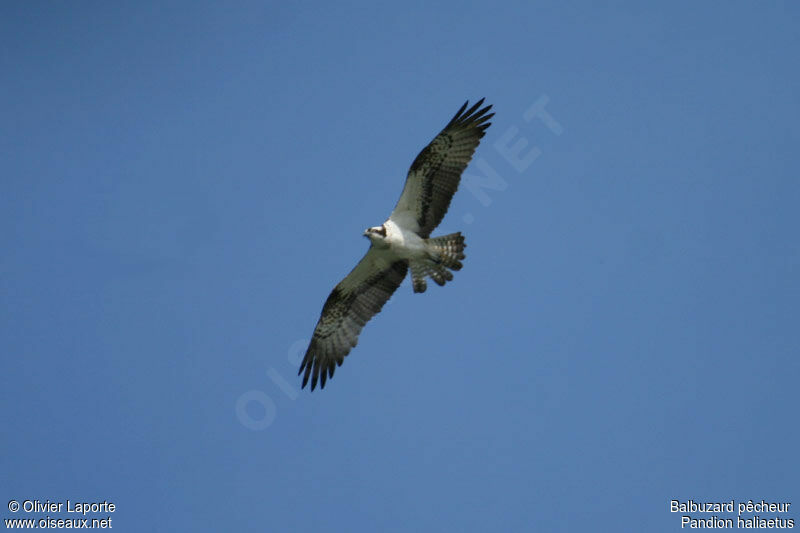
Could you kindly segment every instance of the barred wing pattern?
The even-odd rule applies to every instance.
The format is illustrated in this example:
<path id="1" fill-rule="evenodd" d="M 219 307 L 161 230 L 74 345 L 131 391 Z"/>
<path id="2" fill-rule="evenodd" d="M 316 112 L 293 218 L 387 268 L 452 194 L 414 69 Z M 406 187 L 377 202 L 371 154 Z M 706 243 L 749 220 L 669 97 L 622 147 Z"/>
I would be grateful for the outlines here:
<path id="1" fill-rule="evenodd" d="M 468 102 L 463 105 L 447 125 L 416 158 L 410 168 L 402 194 L 394 210 L 389 218 L 401 226 L 414 231 L 426 239 L 441 221 L 448 210 L 452 198 L 458 187 L 462 173 L 470 161 L 486 129 L 492 124 L 488 121 L 495 113 L 488 113 L 492 105 L 479 109 L 485 99 L 481 100 L 467 110 Z"/>
<path id="2" fill-rule="evenodd" d="M 345 357 L 357 343 L 359 334 L 366 323 L 379 312 L 399 286 L 407 274 L 408 260 L 399 260 L 388 252 L 371 247 L 355 268 L 332 291 L 325 303 L 308 349 L 302 362 L 298 375 L 303 374 L 302 386 L 306 387 L 310 376 L 312 392 L 320 380 L 321 389 L 325 386 L 326 380 L 334 375 L 336 366 L 341 366 Z"/>

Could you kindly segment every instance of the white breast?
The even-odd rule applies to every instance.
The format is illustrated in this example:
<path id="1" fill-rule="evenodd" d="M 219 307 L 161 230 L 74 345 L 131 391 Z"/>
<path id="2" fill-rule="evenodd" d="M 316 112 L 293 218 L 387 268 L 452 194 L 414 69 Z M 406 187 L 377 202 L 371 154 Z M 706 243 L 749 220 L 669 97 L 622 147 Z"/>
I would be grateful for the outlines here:
<path id="1" fill-rule="evenodd" d="M 398 256 L 409 259 L 426 255 L 426 249 L 424 240 L 411 230 L 405 229 L 398 225 L 393 220 L 387 220 L 384 224 L 387 232 L 386 241 Z"/>

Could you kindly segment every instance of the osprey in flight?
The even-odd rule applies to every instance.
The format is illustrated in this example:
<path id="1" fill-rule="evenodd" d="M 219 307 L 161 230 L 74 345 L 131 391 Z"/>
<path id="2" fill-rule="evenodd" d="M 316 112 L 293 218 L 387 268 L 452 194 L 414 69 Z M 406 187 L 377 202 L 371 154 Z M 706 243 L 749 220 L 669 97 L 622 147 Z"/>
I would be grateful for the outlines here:
<path id="1" fill-rule="evenodd" d="M 410 168 L 402 194 L 393 212 L 382 225 L 368 228 L 363 235 L 371 241 L 369 250 L 357 265 L 333 290 L 326 300 L 298 374 L 303 374 L 303 387 L 311 380 L 311 391 L 315 388 L 319 379 L 322 388 L 357 342 L 359 334 L 366 323 L 379 312 L 404 279 L 410 267 L 414 293 L 426 291 L 426 276 L 441 286 L 454 278 L 450 270 L 459 270 L 465 257 L 463 251 L 466 246 L 460 232 L 433 238 L 428 237 L 442 220 L 458 187 L 461 176 L 489 125 L 491 105 L 481 108 L 483 98 L 467 110 L 468 102 L 464 104 L 446 126 L 416 158 Z"/>

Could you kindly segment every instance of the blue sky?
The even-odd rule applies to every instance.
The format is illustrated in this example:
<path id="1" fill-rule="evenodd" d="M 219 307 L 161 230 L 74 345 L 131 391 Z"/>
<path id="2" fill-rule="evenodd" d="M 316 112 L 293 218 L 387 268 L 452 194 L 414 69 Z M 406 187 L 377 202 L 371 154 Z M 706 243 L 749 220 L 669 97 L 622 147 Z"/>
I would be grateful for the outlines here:
<path id="1" fill-rule="evenodd" d="M 670 499 L 800 502 L 797 302 L 800 292 L 798 120 L 800 108 L 798 6 L 790 3 L 642 3 L 360 4 L 233 2 L 4 2 L 0 8 L 0 154 L 0 428 L 0 494 L 5 500 L 114 501 L 113 528 L 122 531 L 524 531 L 679 531 L 681 514 L 669 512 Z M 323 391 L 300 391 L 296 369 L 326 296 L 368 248 L 362 229 L 383 222 L 396 201 L 412 159 L 467 99 L 493 103 L 496 116 L 468 171 L 473 186 L 459 190 L 438 233 L 464 232 L 468 257 L 452 283 L 416 296 L 406 280 Z M 10 513 L 3 502 L 2 518 L 43 518 L 47 513 Z M 515 143 L 523 161 L 508 156 Z M 547 115 L 525 113 L 537 104 Z"/>

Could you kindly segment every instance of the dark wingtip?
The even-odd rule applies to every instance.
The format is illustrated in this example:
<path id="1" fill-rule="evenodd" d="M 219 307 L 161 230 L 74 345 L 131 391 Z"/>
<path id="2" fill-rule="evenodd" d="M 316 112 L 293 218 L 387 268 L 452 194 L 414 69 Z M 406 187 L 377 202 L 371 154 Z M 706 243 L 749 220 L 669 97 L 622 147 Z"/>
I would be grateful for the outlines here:
<path id="1" fill-rule="evenodd" d="M 479 101 L 471 107 L 469 109 L 465 114 L 465 116 L 470 116 L 479 108 L 483 101 L 483 99 Z"/>
<path id="2" fill-rule="evenodd" d="M 483 116 L 492 108 L 491 104 L 478 111 L 480 107 L 485 101 L 485 97 L 483 97 L 470 107 L 467 109 L 469 105 L 469 99 L 464 103 L 448 124 L 448 127 L 457 122 L 467 120 L 481 123 L 490 118 L 494 115 Z"/>
<path id="3" fill-rule="evenodd" d="M 301 389 L 305 388 L 308 382 L 312 369 L 313 365 L 312 348 L 314 343 L 312 339 L 311 343 L 310 343 L 303 360 L 298 371 L 298 375 L 303 374 L 303 378 L 302 382 Z M 312 391 L 313 389 L 313 382 L 312 384 Z"/>
<path id="4" fill-rule="evenodd" d="M 451 123 L 459 119 L 462 115 L 466 109 L 469 104 L 468 100 L 464 102 L 464 103 L 456 113 L 451 121 Z"/>

